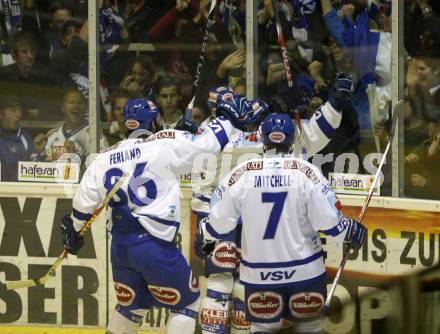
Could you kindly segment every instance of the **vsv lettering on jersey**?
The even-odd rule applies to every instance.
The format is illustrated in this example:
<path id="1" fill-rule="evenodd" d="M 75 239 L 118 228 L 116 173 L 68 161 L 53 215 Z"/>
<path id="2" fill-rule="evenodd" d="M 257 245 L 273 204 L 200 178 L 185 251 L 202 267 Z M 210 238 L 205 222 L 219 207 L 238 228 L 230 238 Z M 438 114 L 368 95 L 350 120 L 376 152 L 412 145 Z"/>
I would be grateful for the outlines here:
<path id="1" fill-rule="evenodd" d="M 291 271 L 278 271 L 260 272 L 260 274 L 261 280 L 264 281 L 270 280 L 271 281 L 279 281 L 284 279 L 286 280 L 292 278 L 292 277 L 296 271 L 297 270 L 293 270 Z"/>
<path id="2" fill-rule="evenodd" d="M 223 128 L 219 121 L 215 119 L 214 120 L 210 122 L 207 126 L 213 130 L 214 134 L 217 134 L 223 130 Z"/>

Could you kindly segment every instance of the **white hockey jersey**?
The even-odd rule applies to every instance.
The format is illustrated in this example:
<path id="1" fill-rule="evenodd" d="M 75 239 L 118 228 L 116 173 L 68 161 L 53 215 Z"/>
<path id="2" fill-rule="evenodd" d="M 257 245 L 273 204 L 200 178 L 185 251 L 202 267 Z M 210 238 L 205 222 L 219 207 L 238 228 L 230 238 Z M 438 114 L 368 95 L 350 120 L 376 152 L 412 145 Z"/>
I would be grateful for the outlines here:
<path id="1" fill-rule="evenodd" d="M 127 205 L 134 216 L 139 219 L 140 224 L 153 236 L 168 241 L 172 241 L 179 228 L 180 208 L 180 192 L 179 181 L 180 175 L 191 171 L 194 160 L 198 154 L 210 153 L 218 154 L 228 141 L 233 128 L 229 121 L 216 119 L 201 129 L 197 135 L 193 135 L 188 132 L 173 130 L 163 130 L 145 139 L 128 139 L 120 142 L 99 154 L 87 169 L 73 198 L 73 210 L 72 217 L 76 231 L 80 229 L 96 208 L 100 205 L 119 177 L 128 173 L 129 178 L 118 191 L 113 200 Z M 111 217 L 112 201 L 106 214 Z"/>
<path id="2" fill-rule="evenodd" d="M 63 126 L 53 129 L 48 132 L 48 139 L 45 148 L 46 156 L 46 160 L 50 161 L 54 161 L 59 159 L 63 154 L 67 152 L 67 148 L 65 146 L 65 141 L 68 140 L 74 143 L 75 147 L 76 153 L 82 157 L 84 157 L 88 155 L 90 151 L 89 148 L 89 124 L 85 124 L 78 128 L 68 131 L 64 130 Z M 104 148 L 108 147 L 108 143 L 105 137 L 101 134 L 100 141 L 100 147 Z"/>
<path id="3" fill-rule="evenodd" d="M 340 204 L 330 187 L 328 182 L 316 167 L 306 161 L 290 157 L 273 156 L 244 162 L 231 171 L 215 189 L 212 196 L 209 220 L 206 231 L 207 238 L 222 239 L 222 235 L 228 233 L 236 227 L 238 216 L 242 218 L 240 278 L 243 284 L 254 285 L 279 285 L 306 280 L 317 277 L 325 272 L 322 245 L 317 231 L 321 231 L 334 237 L 337 243 L 342 243 L 346 233 L 345 228 L 340 221 L 343 216 L 339 210 Z"/>
<path id="4" fill-rule="evenodd" d="M 217 169 L 215 171 L 217 178 L 210 178 L 213 182 L 210 183 L 203 179 L 198 179 L 197 176 L 193 177 L 193 183 L 194 193 L 191 205 L 193 211 L 197 213 L 209 214 L 209 203 L 213 189 L 218 182 L 238 163 L 255 158 L 256 155 L 263 153 L 263 145 L 261 140 L 259 131 L 253 132 L 245 132 L 237 131 L 230 140 L 221 156 L 217 157 Z M 302 152 L 300 141 L 299 132 L 296 127 L 293 151 L 296 157 L 300 157 L 303 153 L 309 158 L 324 148 L 331 140 L 335 131 L 340 125 L 342 114 L 333 108 L 331 104 L 327 101 L 320 109 L 316 110 L 313 116 L 308 120 L 301 120 L 301 136 L 303 140 L 306 152 Z"/>

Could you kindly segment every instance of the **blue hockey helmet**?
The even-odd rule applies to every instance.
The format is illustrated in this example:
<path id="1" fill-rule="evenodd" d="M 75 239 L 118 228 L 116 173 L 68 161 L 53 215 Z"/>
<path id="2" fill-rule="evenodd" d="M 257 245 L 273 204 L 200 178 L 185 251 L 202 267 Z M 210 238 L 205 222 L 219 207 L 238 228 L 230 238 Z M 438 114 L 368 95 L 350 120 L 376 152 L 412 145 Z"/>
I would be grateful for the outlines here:
<path id="1" fill-rule="evenodd" d="M 153 102 L 147 99 L 130 99 L 125 106 L 123 112 L 126 121 L 125 123 L 128 130 L 134 131 L 139 129 L 150 130 L 151 127 L 154 120 L 156 120 L 158 114 L 158 110 Z"/>
<path id="2" fill-rule="evenodd" d="M 293 121 L 287 114 L 277 114 L 273 113 L 269 114 L 263 122 L 261 127 L 262 139 L 264 145 L 275 144 L 289 145 L 293 142 L 294 136 L 294 130 L 295 132 Z"/>
<path id="3" fill-rule="evenodd" d="M 209 93 L 208 102 L 208 106 L 210 110 L 211 110 L 215 109 L 220 102 L 225 102 L 228 100 L 232 99 L 237 96 L 235 92 L 228 87 L 222 86 L 221 86 L 214 89 L 210 89 Z"/>

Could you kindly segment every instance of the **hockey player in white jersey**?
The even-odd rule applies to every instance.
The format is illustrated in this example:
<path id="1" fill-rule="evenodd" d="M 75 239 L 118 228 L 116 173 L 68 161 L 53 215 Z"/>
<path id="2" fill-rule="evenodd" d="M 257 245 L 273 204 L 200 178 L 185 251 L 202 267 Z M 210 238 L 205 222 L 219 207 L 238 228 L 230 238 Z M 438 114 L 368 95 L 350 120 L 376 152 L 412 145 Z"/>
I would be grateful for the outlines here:
<path id="1" fill-rule="evenodd" d="M 194 135 L 188 132 L 175 130 L 164 130 L 144 138 L 124 140 L 99 154 L 87 169 L 74 196 L 72 214 L 63 217 L 61 224 L 64 247 L 72 254 L 76 254 L 84 243 L 78 232 L 114 185 L 123 175 L 128 174 L 129 178 L 116 193 L 114 198 L 109 202 L 107 214 L 112 224 L 111 232 L 112 236 L 111 257 L 113 277 L 118 303 L 110 318 L 106 333 L 117 334 L 137 334 L 139 324 L 149 308 L 156 305 L 171 309 L 167 327 L 167 334 L 193 334 L 195 326 L 199 303 L 199 288 L 184 257 L 173 242 L 179 228 L 180 208 L 179 176 L 192 170 L 192 162 L 199 153 L 219 153 L 227 143 L 235 127 L 243 130 L 252 123 L 252 112 L 246 103 L 222 103 L 217 108 L 218 117 Z M 151 101 L 143 100 L 130 100 L 125 109 L 126 124 L 130 131 L 138 129 L 149 130 L 157 115 L 157 110 Z"/>
<path id="2" fill-rule="evenodd" d="M 287 115 L 271 114 L 266 118 L 261 127 L 262 138 L 266 154 L 263 158 L 250 160 L 239 165 L 226 176 L 213 192 L 209 217 L 201 222 L 199 233 L 204 236 L 205 241 L 201 251 L 210 256 L 218 241 L 236 228 L 238 217 L 242 218 L 240 280 L 245 285 L 246 317 L 251 323 L 251 333 L 274 333 L 281 329 L 283 317 L 292 320 L 295 325 L 295 333 L 321 333 L 322 329 L 321 309 L 326 297 L 326 275 L 321 244 L 318 231 L 332 237 L 339 244 L 349 243 L 355 248 L 359 248 L 364 240 L 366 229 L 354 220 L 343 216 L 336 205 L 337 200 L 327 181 L 317 168 L 308 162 L 291 156 L 291 145 L 295 130 L 291 120 Z"/>
<path id="3" fill-rule="evenodd" d="M 236 334 L 249 332 L 250 324 L 244 317 L 244 288 L 234 277 L 239 260 L 240 246 L 239 240 L 242 227 L 238 223 L 238 227 L 223 237 L 222 242 L 217 243 L 212 256 L 205 261 L 205 274 L 208 278 L 207 287 L 207 295 L 202 302 L 201 321 L 202 332 L 206 334 L 211 333 L 219 334 L 230 333 Z M 330 94 L 328 102 L 316 111 L 309 121 L 305 119 L 301 121 L 301 138 L 305 147 L 300 146 L 299 130 L 295 132 L 292 149 L 297 157 L 303 157 L 303 153 L 309 158 L 322 149 L 328 144 L 341 121 L 341 114 L 342 104 L 351 98 L 353 90 L 353 80 L 342 74 L 335 78 L 334 91 Z M 232 152 L 232 156 L 218 164 L 217 174 L 221 174 L 225 166 L 224 162 L 229 160 L 232 166 L 239 162 L 263 153 L 263 145 L 260 132 L 257 126 L 250 131 L 240 131 L 235 134 L 225 148 L 224 152 Z M 215 183 L 207 184 L 200 188 L 194 192 L 192 202 L 192 210 L 196 214 L 198 221 L 208 216 L 210 199 Z M 276 109 L 287 113 L 304 103 L 299 94 L 287 94 L 276 98 Z M 218 101 L 226 100 L 237 94 L 223 86 L 211 91 L 209 99 L 211 105 Z M 267 115 L 270 107 L 263 101 L 258 99 L 249 101 L 251 109 L 258 111 L 257 115 Z M 196 253 L 199 253 L 200 244 L 196 238 Z M 275 108 L 273 104 L 270 109 Z"/>

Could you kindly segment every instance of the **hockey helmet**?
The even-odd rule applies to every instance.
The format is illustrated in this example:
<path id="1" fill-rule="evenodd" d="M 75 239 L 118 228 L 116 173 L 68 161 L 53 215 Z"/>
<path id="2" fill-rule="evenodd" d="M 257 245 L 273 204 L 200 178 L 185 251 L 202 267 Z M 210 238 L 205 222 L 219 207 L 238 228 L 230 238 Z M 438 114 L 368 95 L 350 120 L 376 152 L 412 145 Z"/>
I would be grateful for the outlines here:
<path id="1" fill-rule="evenodd" d="M 125 124 L 128 130 L 133 131 L 140 129 L 150 130 L 151 127 L 154 120 L 156 120 L 158 114 L 158 110 L 153 102 L 147 99 L 130 99 L 125 106 L 123 112 L 125 119 Z"/>
<path id="2" fill-rule="evenodd" d="M 277 114 L 273 113 L 269 114 L 263 122 L 261 128 L 262 140 L 264 145 L 274 144 L 289 145 L 293 142 L 295 129 L 294 128 L 293 120 L 286 114 Z"/>
<path id="3" fill-rule="evenodd" d="M 228 100 L 233 99 L 236 95 L 234 91 L 229 88 L 224 86 L 221 86 L 214 89 L 210 89 L 209 93 L 208 102 L 208 106 L 210 110 L 211 110 L 215 109 L 220 102 L 225 102 Z"/>

